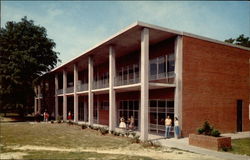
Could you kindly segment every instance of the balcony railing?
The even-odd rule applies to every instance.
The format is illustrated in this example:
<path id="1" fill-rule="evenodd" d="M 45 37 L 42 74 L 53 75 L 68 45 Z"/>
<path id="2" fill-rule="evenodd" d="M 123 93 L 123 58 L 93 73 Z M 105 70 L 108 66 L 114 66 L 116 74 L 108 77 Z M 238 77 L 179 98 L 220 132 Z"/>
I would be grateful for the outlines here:
<path id="1" fill-rule="evenodd" d="M 123 77 L 122 76 L 119 76 L 115 77 L 115 86 L 127 85 L 131 84 L 135 84 L 140 82 L 140 77 L 139 76 L 134 78 L 127 79 L 123 79 Z"/>
<path id="2" fill-rule="evenodd" d="M 41 92 L 39 95 L 39 93 L 35 96 L 38 98 L 42 98 L 43 96 Z"/>
<path id="3" fill-rule="evenodd" d="M 74 91 L 74 87 L 72 86 L 73 87 L 69 87 L 66 89 L 66 93 L 73 93 Z"/>
<path id="4" fill-rule="evenodd" d="M 174 70 L 173 72 L 166 72 L 152 75 L 152 74 L 149 75 L 149 79 L 150 81 L 153 80 L 158 80 L 163 79 L 174 78 L 175 76 Z"/>
<path id="5" fill-rule="evenodd" d="M 88 89 L 88 83 L 83 83 L 85 84 L 79 84 L 77 87 L 77 91 L 79 92 L 83 91 L 87 91 Z"/>
<path id="6" fill-rule="evenodd" d="M 107 88 L 109 87 L 109 80 L 107 79 L 103 79 L 105 80 L 101 80 L 95 81 L 93 83 L 93 89 Z"/>
<path id="7" fill-rule="evenodd" d="M 58 89 L 57 92 L 57 94 L 63 94 L 63 89 Z"/>

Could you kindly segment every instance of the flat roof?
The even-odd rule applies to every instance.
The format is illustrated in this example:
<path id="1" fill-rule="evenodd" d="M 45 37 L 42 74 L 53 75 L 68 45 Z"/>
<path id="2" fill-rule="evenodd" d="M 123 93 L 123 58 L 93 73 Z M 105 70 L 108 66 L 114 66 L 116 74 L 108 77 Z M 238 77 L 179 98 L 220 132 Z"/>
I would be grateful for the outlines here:
<path id="1" fill-rule="evenodd" d="M 224 45 L 241 49 L 250 51 L 250 48 L 245 47 L 225 42 L 206 37 L 201 36 L 185 32 L 175 30 L 155 25 L 146 23 L 144 22 L 138 21 L 123 29 L 119 32 L 106 39 L 78 56 L 74 58 L 55 68 L 49 72 L 48 73 L 54 72 L 59 70 L 66 66 L 66 65 L 74 63 L 79 59 L 84 56 L 90 55 L 96 53 L 98 53 L 98 51 L 103 51 L 104 47 L 106 47 L 115 44 L 115 42 L 121 41 L 127 38 L 124 37 L 131 35 L 129 34 L 133 34 L 138 36 L 138 31 L 142 30 L 144 28 L 148 28 L 152 30 L 154 30 L 153 31 L 152 35 L 155 36 L 155 41 L 158 41 L 164 37 L 170 37 L 176 35 L 182 35 L 191 37 L 215 43 Z M 136 44 L 136 40 L 132 43 Z M 156 39 L 157 35 L 158 36 L 160 37 Z M 140 37 L 141 36 L 137 37 L 140 38 Z M 165 33 L 167 34 L 162 34 Z"/>

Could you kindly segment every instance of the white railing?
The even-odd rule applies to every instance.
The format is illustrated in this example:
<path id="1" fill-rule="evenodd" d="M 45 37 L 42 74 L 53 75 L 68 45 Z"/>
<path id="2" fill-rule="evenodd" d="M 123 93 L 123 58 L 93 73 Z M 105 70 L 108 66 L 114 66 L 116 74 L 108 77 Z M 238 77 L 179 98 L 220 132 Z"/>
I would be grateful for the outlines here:
<path id="1" fill-rule="evenodd" d="M 174 78 L 175 77 L 175 73 L 173 72 L 167 72 L 169 73 L 165 72 L 163 73 L 162 73 L 151 75 L 150 73 L 149 78 L 150 82 L 152 80 L 156 80 L 165 79 Z"/>
<path id="2" fill-rule="evenodd" d="M 103 80 L 94 81 L 93 83 L 93 89 L 107 88 L 109 87 L 109 79 L 105 79 Z"/>
<path id="3" fill-rule="evenodd" d="M 88 89 L 88 83 L 83 83 L 85 84 L 80 84 L 77 86 L 77 90 L 78 92 L 83 91 L 87 91 Z"/>
<path id="4" fill-rule="evenodd" d="M 72 86 L 73 87 L 69 87 L 66 89 L 66 93 L 73 93 L 74 91 L 74 87 Z"/>
<path id="5" fill-rule="evenodd" d="M 37 93 L 37 98 L 42 98 L 42 96 L 43 98 L 42 93 L 38 94 Z"/>
<path id="6" fill-rule="evenodd" d="M 58 89 L 57 92 L 57 94 L 63 94 L 63 89 Z"/>
<path id="7" fill-rule="evenodd" d="M 135 84 L 140 82 L 140 78 L 138 77 L 127 79 L 123 79 L 122 76 L 119 76 L 115 77 L 115 86 L 127 85 L 131 84 Z"/>

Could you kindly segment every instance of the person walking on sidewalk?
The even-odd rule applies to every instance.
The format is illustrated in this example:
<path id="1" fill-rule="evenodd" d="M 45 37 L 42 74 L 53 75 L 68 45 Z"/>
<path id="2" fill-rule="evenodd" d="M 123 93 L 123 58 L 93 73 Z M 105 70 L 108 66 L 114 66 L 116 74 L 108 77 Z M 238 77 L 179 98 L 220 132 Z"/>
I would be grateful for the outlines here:
<path id="1" fill-rule="evenodd" d="M 167 118 L 165 120 L 165 125 L 166 129 L 165 134 L 165 138 L 169 138 L 170 128 L 171 130 L 172 121 L 168 115 Z"/>

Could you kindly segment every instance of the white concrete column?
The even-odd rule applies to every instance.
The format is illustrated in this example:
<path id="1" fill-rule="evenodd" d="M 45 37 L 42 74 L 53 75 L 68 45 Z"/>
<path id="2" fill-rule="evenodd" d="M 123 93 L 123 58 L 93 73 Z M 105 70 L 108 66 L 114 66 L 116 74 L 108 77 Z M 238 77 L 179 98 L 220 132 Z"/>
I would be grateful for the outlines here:
<path id="1" fill-rule="evenodd" d="M 34 98 L 34 111 L 35 115 L 37 111 L 37 100 L 36 102 L 37 94 L 37 88 L 38 87 L 34 86 L 35 97 Z"/>
<path id="2" fill-rule="evenodd" d="M 109 48 L 109 130 L 111 131 L 115 130 L 116 124 L 116 94 L 114 89 L 115 77 L 116 70 L 115 59 L 115 52 L 113 47 L 111 45 Z"/>
<path id="3" fill-rule="evenodd" d="M 59 118 L 58 117 L 58 98 L 57 94 L 58 88 L 58 74 L 55 74 L 55 119 Z"/>
<path id="4" fill-rule="evenodd" d="M 142 141 L 146 141 L 148 138 L 148 111 L 149 93 L 149 84 L 148 80 L 149 80 L 148 74 L 149 70 L 148 71 L 149 65 L 149 29 L 145 28 L 144 28 L 141 33 L 141 111 L 141 122 L 140 120 L 141 126 L 141 137 L 140 137 Z"/>
<path id="5" fill-rule="evenodd" d="M 38 102 L 37 101 L 38 104 L 38 112 L 41 112 L 41 88 L 39 84 L 37 90 L 38 88 L 38 100 L 37 98 Z"/>
<path id="6" fill-rule="evenodd" d="M 92 91 L 93 85 L 93 61 L 92 57 L 89 57 L 88 62 L 88 84 L 89 82 L 88 87 L 88 109 L 89 107 L 88 112 L 89 112 L 88 121 L 89 125 L 93 125 L 93 106 L 94 102 L 93 97 L 94 99 Z"/>
<path id="7" fill-rule="evenodd" d="M 36 97 L 34 97 L 34 112 L 36 115 L 37 109 Z"/>
<path id="8" fill-rule="evenodd" d="M 78 75 L 78 68 L 77 64 L 74 64 L 74 122 L 78 122 L 78 100 L 77 89 Z"/>
<path id="9" fill-rule="evenodd" d="M 182 126 L 182 76 L 183 60 L 182 47 L 183 43 L 182 36 L 178 36 L 175 41 L 175 87 L 174 104 L 174 112 L 176 117 L 178 117 L 180 130 L 181 132 Z"/>
<path id="10" fill-rule="evenodd" d="M 67 119 L 67 98 L 66 94 L 67 84 L 67 73 L 64 69 L 63 72 L 63 120 L 66 121 Z"/>

